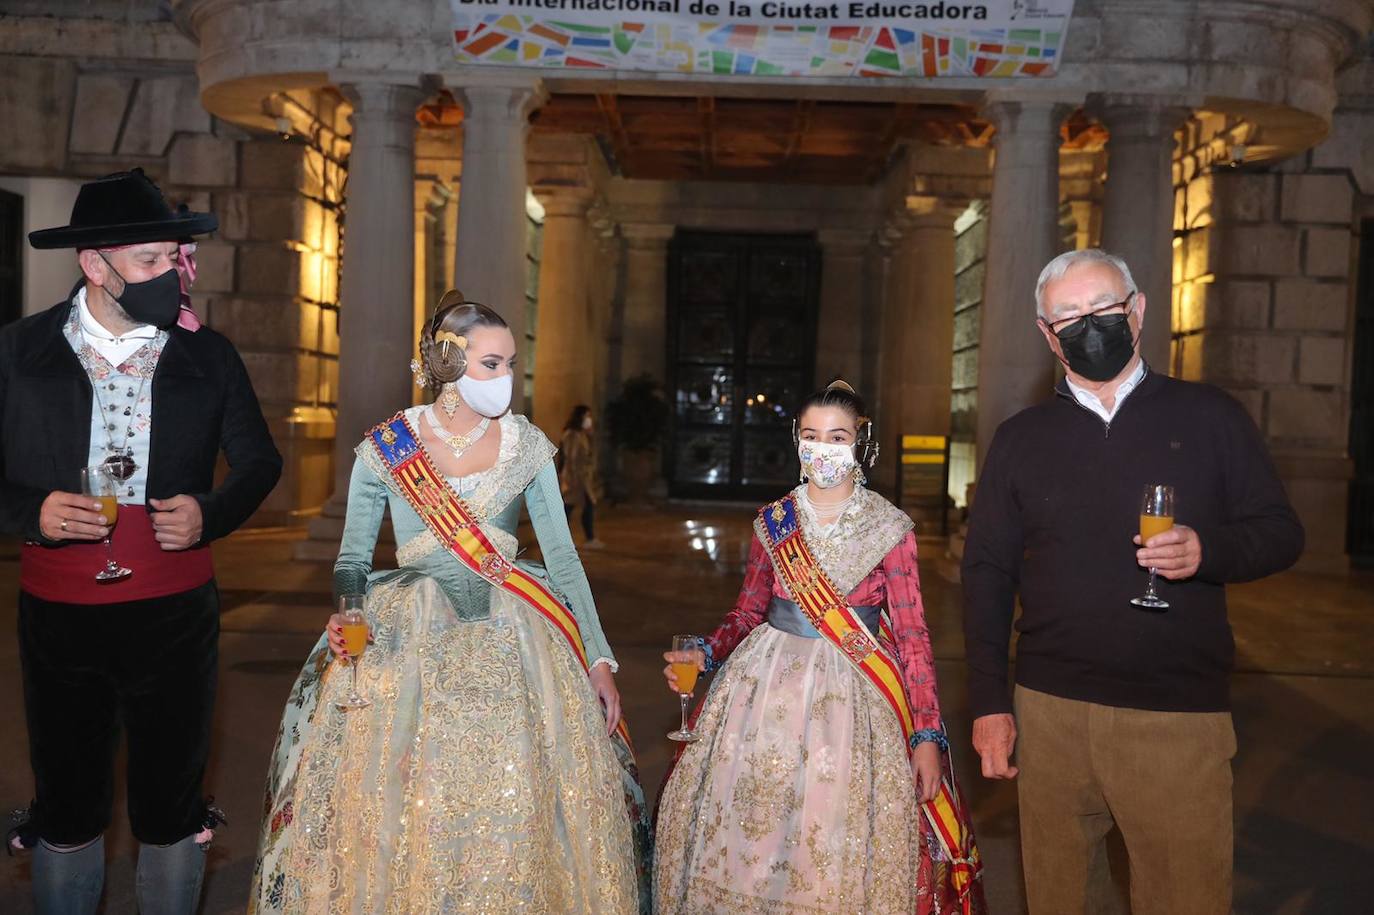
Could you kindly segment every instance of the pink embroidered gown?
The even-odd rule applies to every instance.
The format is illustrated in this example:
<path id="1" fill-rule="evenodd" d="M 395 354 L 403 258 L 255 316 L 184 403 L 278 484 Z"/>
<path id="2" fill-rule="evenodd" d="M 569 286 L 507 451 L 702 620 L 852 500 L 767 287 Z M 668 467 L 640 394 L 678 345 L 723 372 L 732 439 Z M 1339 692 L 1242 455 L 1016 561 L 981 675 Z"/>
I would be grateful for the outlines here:
<path id="1" fill-rule="evenodd" d="M 686 747 L 663 789 L 656 833 L 654 888 L 656 911 L 664 915 L 834 913 L 912 913 L 930 909 L 929 861 L 903 733 L 895 713 L 869 681 L 829 642 L 781 630 L 767 620 L 771 599 L 791 597 L 774 571 L 770 556 L 756 535 L 737 604 L 707 641 L 715 663 L 725 662 L 702 705 L 696 725 L 702 739 Z M 941 729 L 932 654 L 921 597 L 916 544 L 909 518 L 877 495 L 861 488 L 855 502 L 832 526 L 823 529 L 799 503 L 803 534 L 819 563 L 854 607 L 885 607 L 896 639 L 894 650 L 918 729 Z"/>

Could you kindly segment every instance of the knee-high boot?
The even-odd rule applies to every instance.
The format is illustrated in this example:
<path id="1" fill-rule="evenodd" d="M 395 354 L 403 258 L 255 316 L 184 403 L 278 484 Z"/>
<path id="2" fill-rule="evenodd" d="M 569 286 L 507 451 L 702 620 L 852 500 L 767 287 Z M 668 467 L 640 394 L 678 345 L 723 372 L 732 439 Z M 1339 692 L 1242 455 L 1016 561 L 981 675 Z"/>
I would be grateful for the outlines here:
<path id="1" fill-rule="evenodd" d="M 193 915 L 197 908 L 201 892 L 207 852 L 205 846 L 196 842 L 193 834 L 178 842 L 165 846 L 141 844 L 138 858 L 136 886 L 140 915 Z"/>
<path id="2" fill-rule="evenodd" d="M 36 914 L 41 915 L 93 915 L 96 911 L 102 894 L 104 873 L 104 850 L 103 835 L 84 845 L 73 847 L 54 846 L 40 840 L 34 848 L 32 866 L 32 886 Z"/>

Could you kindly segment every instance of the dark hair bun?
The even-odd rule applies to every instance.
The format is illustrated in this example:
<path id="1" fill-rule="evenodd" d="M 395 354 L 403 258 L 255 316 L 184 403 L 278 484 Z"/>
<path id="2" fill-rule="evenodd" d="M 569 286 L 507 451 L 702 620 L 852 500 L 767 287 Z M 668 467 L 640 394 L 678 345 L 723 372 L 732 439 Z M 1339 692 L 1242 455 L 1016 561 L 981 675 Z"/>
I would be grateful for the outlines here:
<path id="1" fill-rule="evenodd" d="M 842 409 L 854 419 L 857 425 L 862 425 L 868 421 L 868 413 L 863 400 L 847 382 L 837 378 L 824 389 L 809 396 L 801 404 L 797 413 L 798 419 L 807 410 L 813 407 L 837 407 Z"/>
<path id="2" fill-rule="evenodd" d="M 460 290 L 455 289 L 444 293 L 431 320 L 427 322 L 422 331 L 419 346 L 425 373 L 438 385 L 454 382 L 466 372 L 468 337 L 470 331 L 477 327 L 495 327 L 508 328 L 508 324 L 497 312 L 485 305 L 467 301 Z"/>

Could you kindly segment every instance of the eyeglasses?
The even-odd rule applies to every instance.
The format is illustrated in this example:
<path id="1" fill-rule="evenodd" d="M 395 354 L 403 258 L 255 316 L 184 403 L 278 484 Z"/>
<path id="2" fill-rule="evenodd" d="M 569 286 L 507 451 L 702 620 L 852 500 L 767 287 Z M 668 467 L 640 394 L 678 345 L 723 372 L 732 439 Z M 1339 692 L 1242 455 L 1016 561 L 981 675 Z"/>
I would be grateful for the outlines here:
<path id="1" fill-rule="evenodd" d="M 1105 305 L 1087 314 L 1050 321 L 1040 318 L 1040 322 L 1050 329 L 1054 334 L 1062 340 L 1075 338 L 1086 331 L 1089 319 L 1101 329 L 1119 324 L 1127 318 L 1133 308 L 1133 300 L 1137 292 L 1133 291 L 1124 300 Z"/>

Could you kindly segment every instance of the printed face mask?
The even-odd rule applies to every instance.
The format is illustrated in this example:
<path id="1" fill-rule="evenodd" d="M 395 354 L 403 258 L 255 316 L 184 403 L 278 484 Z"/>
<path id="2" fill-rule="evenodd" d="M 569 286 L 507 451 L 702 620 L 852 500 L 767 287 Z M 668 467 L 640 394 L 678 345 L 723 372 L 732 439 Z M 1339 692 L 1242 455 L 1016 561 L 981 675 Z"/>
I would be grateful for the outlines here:
<path id="1" fill-rule="evenodd" d="M 135 283 L 128 282 L 106 259 L 107 266 L 125 283 L 120 295 L 114 298 L 131 319 L 139 323 L 150 325 L 163 329 L 170 327 L 177 319 L 180 310 L 181 288 L 179 274 L 175 268 L 171 268 L 151 280 Z"/>
<path id="2" fill-rule="evenodd" d="M 511 402 L 513 387 L 513 375 L 508 374 L 491 379 L 477 380 L 465 375 L 459 378 L 457 384 L 462 399 L 476 412 L 483 416 L 494 418 L 503 415 L 509 408 Z"/>
<path id="3" fill-rule="evenodd" d="M 853 445 L 807 441 L 801 441 L 798 446 L 798 453 L 803 473 L 807 479 L 821 489 L 827 489 L 835 486 L 847 479 L 852 479 L 857 462 Z"/>

